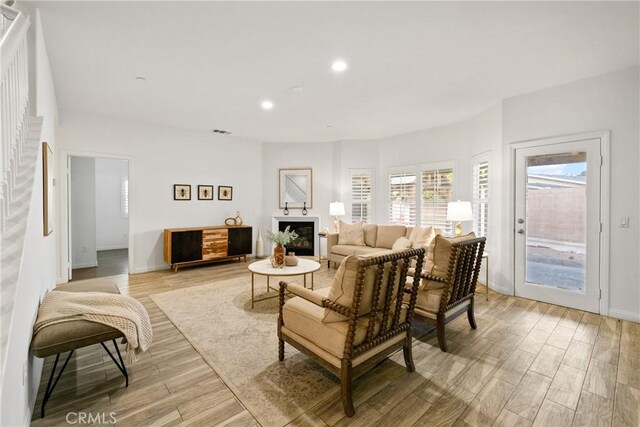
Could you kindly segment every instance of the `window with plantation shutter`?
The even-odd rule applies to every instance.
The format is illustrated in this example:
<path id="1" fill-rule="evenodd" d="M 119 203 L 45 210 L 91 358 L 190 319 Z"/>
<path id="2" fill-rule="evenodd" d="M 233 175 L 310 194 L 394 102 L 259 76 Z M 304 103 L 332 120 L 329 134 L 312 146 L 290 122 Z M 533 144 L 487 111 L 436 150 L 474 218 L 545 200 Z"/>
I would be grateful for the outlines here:
<path id="1" fill-rule="evenodd" d="M 453 168 L 443 168 L 439 169 L 423 170 L 421 176 L 421 208 L 420 210 L 421 226 L 425 227 L 430 226 L 442 229 L 448 234 L 452 234 L 452 222 L 447 220 L 447 206 L 449 202 L 454 200 L 454 172 Z"/>
<path id="2" fill-rule="evenodd" d="M 359 222 L 374 223 L 373 212 L 374 209 L 373 202 L 374 171 L 371 169 L 352 169 L 350 172 L 350 208 L 351 222 Z"/>
<path id="3" fill-rule="evenodd" d="M 487 158 L 481 159 L 479 158 L 474 161 L 473 168 L 473 230 L 477 236 L 483 236 L 488 238 L 489 224 L 489 162 Z"/>
<path id="4" fill-rule="evenodd" d="M 389 224 L 394 225 L 401 225 L 414 226 L 416 223 L 416 207 L 417 177 L 416 173 L 409 172 L 409 173 L 404 172 L 402 173 L 393 173 L 389 175 Z"/>

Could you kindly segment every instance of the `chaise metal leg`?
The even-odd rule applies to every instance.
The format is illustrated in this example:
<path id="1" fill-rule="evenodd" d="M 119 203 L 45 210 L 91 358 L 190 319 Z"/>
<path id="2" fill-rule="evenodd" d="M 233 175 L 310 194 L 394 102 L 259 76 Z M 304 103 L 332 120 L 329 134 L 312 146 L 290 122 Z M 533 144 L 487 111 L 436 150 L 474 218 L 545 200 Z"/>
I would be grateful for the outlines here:
<path id="1" fill-rule="evenodd" d="M 41 418 L 43 418 L 45 414 L 45 406 L 49 399 L 68 363 L 71 357 L 75 350 L 71 350 L 68 355 L 63 365 L 54 382 L 52 383 L 56 368 L 60 357 L 60 353 L 57 354 L 45 391 L 45 393 L 41 407 Z"/>
<path id="2" fill-rule="evenodd" d="M 109 355 L 114 363 L 118 368 L 125 378 L 125 387 L 128 387 L 128 374 L 123 360 L 117 344 L 115 339 L 112 341 L 116 350 L 118 358 L 120 362 L 119 364 L 113 355 L 103 342 L 101 345 Z"/>

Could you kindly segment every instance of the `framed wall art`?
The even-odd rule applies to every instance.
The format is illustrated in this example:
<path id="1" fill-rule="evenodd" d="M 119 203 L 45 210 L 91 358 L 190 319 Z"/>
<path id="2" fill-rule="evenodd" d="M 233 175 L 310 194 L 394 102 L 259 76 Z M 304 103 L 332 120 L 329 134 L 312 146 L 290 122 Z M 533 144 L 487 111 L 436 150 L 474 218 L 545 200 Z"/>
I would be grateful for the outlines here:
<path id="1" fill-rule="evenodd" d="M 43 235 L 46 236 L 50 235 L 53 231 L 53 227 L 55 222 L 54 195 L 54 160 L 53 152 L 47 142 L 42 142 L 43 158 Z"/>
<path id="2" fill-rule="evenodd" d="M 174 184 L 173 188 L 174 190 L 174 200 L 178 200 L 182 201 L 191 200 L 191 185 L 179 184 Z"/>
<path id="3" fill-rule="evenodd" d="M 198 200 L 213 200 L 214 198 L 213 194 L 214 186 L 210 185 L 198 185 Z"/>
<path id="4" fill-rule="evenodd" d="M 313 177 L 311 168 L 299 168 L 295 169 L 279 169 L 279 205 L 280 209 L 288 208 L 289 209 L 311 209 L 313 206 Z"/>
<path id="5" fill-rule="evenodd" d="M 233 188 L 230 186 L 218 186 L 218 200 L 226 201 L 230 201 L 232 200 L 233 192 Z"/>

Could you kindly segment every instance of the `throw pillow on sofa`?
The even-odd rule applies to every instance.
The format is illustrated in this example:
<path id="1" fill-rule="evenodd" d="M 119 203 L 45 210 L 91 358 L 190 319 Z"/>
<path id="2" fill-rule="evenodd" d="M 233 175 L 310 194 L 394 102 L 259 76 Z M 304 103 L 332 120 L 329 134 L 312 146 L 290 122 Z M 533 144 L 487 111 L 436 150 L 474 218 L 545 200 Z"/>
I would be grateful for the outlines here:
<path id="1" fill-rule="evenodd" d="M 394 251 L 398 251 L 408 249 L 412 247 L 412 243 L 411 240 L 405 237 L 399 237 L 394 243 L 392 247 L 393 252 Z"/>
<path id="2" fill-rule="evenodd" d="M 350 224 L 340 221 L 339 226 L 338 245 L 348 245 L 365 246 L 364 237 L 363 223 L 358 223 Z"/>

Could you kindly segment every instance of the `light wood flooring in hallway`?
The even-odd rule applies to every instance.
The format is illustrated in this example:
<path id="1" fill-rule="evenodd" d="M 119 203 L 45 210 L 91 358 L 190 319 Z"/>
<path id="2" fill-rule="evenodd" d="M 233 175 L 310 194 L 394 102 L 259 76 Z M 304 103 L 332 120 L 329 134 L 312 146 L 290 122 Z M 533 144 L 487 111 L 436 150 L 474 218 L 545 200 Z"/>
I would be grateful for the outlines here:
<path id="1" fill-rule="evenodd" d="M 414 341 L 415 373 L 406 373 L 401 352 L 355 382 L 354 393 L 357 414 L 352 418 L 344 417 L 339 397 L 308 412 L 292 422 L 290 426 L 573 426 L 640 426 L 640 325 L 534 301 L 491 293 L 487 303 L 480 289 L 476 305 L 477 330 L 471 330 L 464 315 L 446 327 L 450 353 L 440 352 L 433 332 Z M 154 330 L 154 343 L 138 362 L 129 366 L 130 385 L 124 389 L 124 379 L 99 344 L 76 352 L 47 405 L 46 418 L 39 419 L 40 403 L 54 358 L 46 359 L 32 425 L 37 426 L 67 425 L 67 414 L 81 412 L 96 414 L 114 412 L 119 426 L 217 426 L 252 426 L 258 423 L 179 331 L 149 298 L 150 294 L 211 282 L 212 278 L 222 280 L 248 274 L 245 262 L 232 262 L 206 267 L 184 269 L 175 274 L 169 271 L 114 277 L 122 292 L 140 300 L 150 313 Z M 323 266 L 317 274 L 329 277 L 337 271 Z M 277 358 L 277 346 L 274 341 L 273 354 L 260 356 Z"/>

